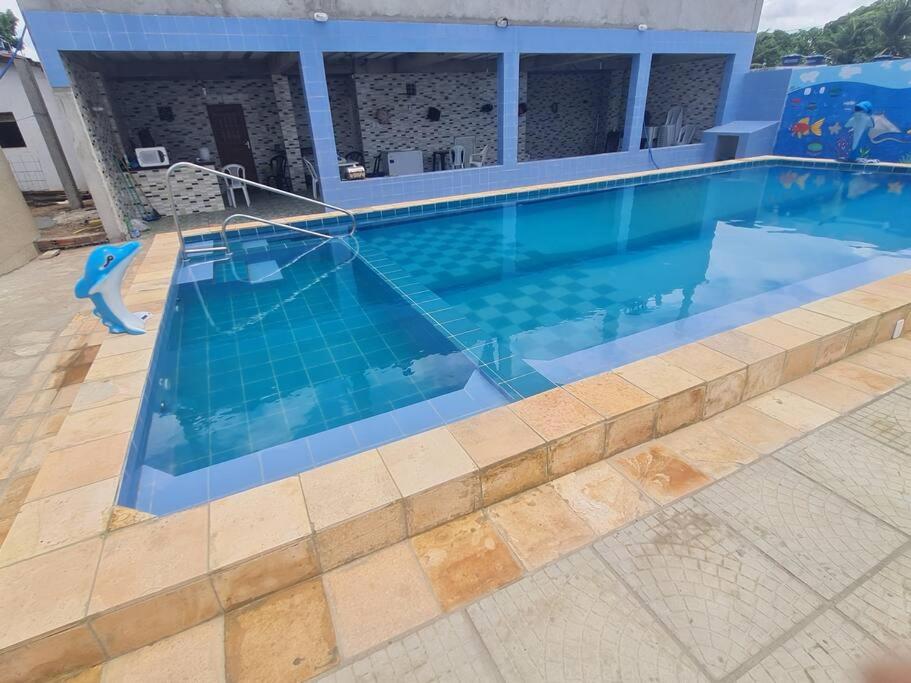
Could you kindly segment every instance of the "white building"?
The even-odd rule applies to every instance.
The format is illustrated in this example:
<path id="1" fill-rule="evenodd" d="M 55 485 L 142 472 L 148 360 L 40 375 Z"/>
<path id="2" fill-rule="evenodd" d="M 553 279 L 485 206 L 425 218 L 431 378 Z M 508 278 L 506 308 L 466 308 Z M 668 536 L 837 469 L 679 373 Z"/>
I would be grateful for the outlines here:
<path id="1" fill-rule="evenodd" d="M 14 67 L 9 68 L 0 80 L 0 146 L 10 163 L 18 185 L 22 191 L 62 190 L 63 186 L 24 90 L 21 80 L 21 70 L 27 68 L 31 70 L 55 128 L 78 187 L 84 190 L 87 186 L 74 152 L 72 136 L 69 132 L 69 125 L 62 116 L 40 62 L 19 56 Z M 9 61 L 10 53 L 0 51 L 0 62 L 4 65 Z"/>

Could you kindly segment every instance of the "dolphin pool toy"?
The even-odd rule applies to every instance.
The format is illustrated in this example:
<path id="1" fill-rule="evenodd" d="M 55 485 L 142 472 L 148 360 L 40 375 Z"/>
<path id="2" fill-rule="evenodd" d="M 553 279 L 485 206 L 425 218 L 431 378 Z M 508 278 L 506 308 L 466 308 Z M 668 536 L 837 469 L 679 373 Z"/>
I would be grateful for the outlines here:
<path id="1" fill-rule="evenodd" d="M 150 314 L 146 312 L 134 314 L 126 308 L 121 295 L 121 285 L 124 274 L 141 247 L 139 242 L 133 241 L 119 246 L 107 245 L 99 246 L 92 251 L 86 261 L 84 275 L 75 285 L 75 297 L 80 298 L 89 298 L 95 307 L 93 312 L 112 333 L 144 334 L 145 330 L 145 322 Z"/>

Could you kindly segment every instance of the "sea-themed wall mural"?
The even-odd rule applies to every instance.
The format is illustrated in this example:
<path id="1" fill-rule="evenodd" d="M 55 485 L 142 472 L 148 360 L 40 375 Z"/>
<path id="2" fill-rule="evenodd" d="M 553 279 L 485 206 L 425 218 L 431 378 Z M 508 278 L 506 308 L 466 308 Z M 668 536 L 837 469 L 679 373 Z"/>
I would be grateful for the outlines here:
<path id="1" fill-rule="evenodd" d="M 797 68 L 792 71 L 787 97 L 774 153 L 795 157 L 850 159 L 872 159 L 911 163 L 911 59 L 858 64 Z"/>

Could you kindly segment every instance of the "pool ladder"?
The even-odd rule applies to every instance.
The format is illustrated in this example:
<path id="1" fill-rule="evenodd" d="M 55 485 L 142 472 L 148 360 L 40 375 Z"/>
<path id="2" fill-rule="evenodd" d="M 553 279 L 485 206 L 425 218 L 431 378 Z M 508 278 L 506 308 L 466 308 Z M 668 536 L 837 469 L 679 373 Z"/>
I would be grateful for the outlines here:
<path id="1" fill-rule="evenodd" d="M 179 220 L 179 213 L 175 202 L 172 184 L 172 176 L 175 171 L 184 168 L 189 168 L 211 174 L 230 182 L 240 182 L 255 188 L 296 199 L 347 215 L 351 220 L 351 229 L 346 236 L 351 237 L 355 235 L 357 228 L 356 219 L 352 211 L 308 197 L 269 186 L 207 167 L 189 162 L 177 162 L 169 167 L 166 176 L 167 191 L 175 226 L 179 239 L 182 259 L 186 259 L 188 255 L 206 253 L 224 253 L 226 258 L 232 256 L 227 234 L 227 225 L 237 219 L 254 221 L 325 239 L 331 239 L 337 236 L 311 230 L 293 225 L 238 212 L 228 216 L 223 220 L 220 230 L 222 246 L 187 247 Z"/>

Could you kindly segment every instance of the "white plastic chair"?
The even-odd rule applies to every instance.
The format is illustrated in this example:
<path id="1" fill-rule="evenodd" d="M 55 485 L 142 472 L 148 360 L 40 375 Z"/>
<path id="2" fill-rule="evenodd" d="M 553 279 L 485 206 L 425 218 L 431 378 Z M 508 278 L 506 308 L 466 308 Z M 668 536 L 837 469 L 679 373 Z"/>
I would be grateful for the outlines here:
<path id="1" fill-rule="evenodd" d="M 476 140 L 474 135 L 465 135 L 463 136 L 455 136 L 452 141 L 452 146 L 461 146 L 464 148 L 465 158 L 470 159 L 475 153 Z"/>
<path id="2" fill-rule="evenodd" d="M 681 127 L 676 142 L 677 145 L 684 145 L 691 144 L 696 132 L 696 125 L 692 124 L 688 124 Z"/>
<path id="3" fill-rule="evenodd" d="M 469 156 L 469 167 L 481 167 L 485 164 L 488 151 L 490 145 L 484 145 L 480 151 Z"/>
<path id="4" fill-rule="evenodd" d="M 306 169 L 306 173 L 311 176 L 311 183 L 314 199 L 321 199 L 321 195 L 320 180 L 316 172 L 316 170 L 312 162 L 306 158 L 302 158 Z"/>
<path id="5" fill-rule="evenodd" d="M 453 145 L 450 151 L 450 169 L 461 169 L 465 168 L 465 148 L 460 145 Z"/>
<path id="6" fill-rule="evenodd" d="M 230 179 L 226 179 L 227 195 L 230 206 L 236 208 L 235 190 L 242 190 L 248 208 L 251 204 L 246 182 L 241 181 L 246 179 L 245 168 L 239 164 L 229 164 L 222 168 L 223 172 L 240 179 L 241 180 Z"/>
<path id="7" fill-rule="evenodd" d="M 665 129 L 663 137 L 659 128 L 659 139 L 658 146 L 676 145 L 684 125 L 685 110 L 682 105 L 673 105 L 668 110 L 666 117 L 665 125 L 661 127 Z M 662 143 L 662 137 L 664 138 L 666 142 Z"/>

